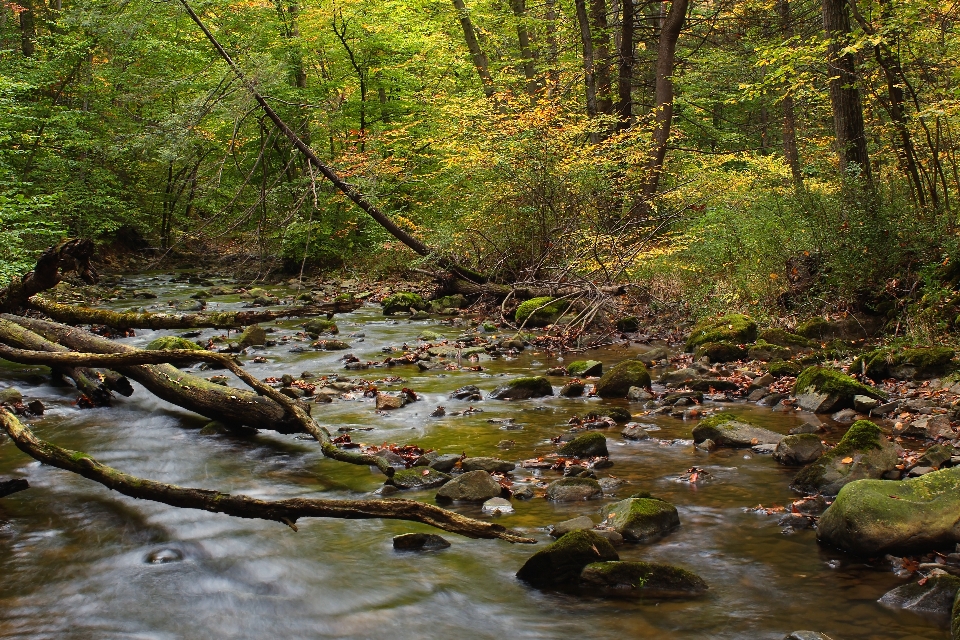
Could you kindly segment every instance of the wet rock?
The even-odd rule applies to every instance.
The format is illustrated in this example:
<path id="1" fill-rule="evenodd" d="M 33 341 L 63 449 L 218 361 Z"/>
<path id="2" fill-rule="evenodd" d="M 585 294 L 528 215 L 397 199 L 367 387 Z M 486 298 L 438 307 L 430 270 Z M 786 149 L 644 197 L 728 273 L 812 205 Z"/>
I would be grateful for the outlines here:
<path id="1" fill-rule="evenodd" d="M 771 407 L 775 406 L 785 399 L 789 398 L 789 394 L 781 393 L 771 393 L 766 395 L 757 402 L 758 405 Z"/>
<path id="2" fill-rule="evenodd" d="M 547 376 L 554 376 L 554 377 L 567 375 L 567 370 L 562 367 L 554 367 L 547 370 L 546 373 Z"/>
<path id="3" fill-rule="evenodd" d="M 819 632 L 803 630 L 797 630 L 785 636 L 783 640 L 833 640 L 831 637 Z"/>
<path id="4" fill-rule="evenodd" d="M 427 489 L 440 486 L 451 480 L 451 476 L 447 474 L 431 468 L 414 467 L 414 468 L 399 470 L 386 482 L 402 490 Z"/>
<path id="5" fill-rule="evenodd" d="M 883 595 L 878 601 L 882 605 L 889 608 L 905 610 L 920 614 L 927 614 L 935 617 L 946 618 L 950 615 L 956 595 L 960 589 L 960 578 L 943 572 L 939 575 L 930 576 L 920 582 L 911 582 L 895 588 Z"/>
<path id="6" fill-rule="evenodd" d="M 481 470 L 488 473 L 498 472 L 505 473 L 514 470 L 516 465 L 514 463 L 491 457 L 469 457 L 464 459 L 461 464 L 463 470 L 468 472 L 472 471 Z"/>
<path id="7" fill-rule="evenodd" d="M 926 474 L 922 477 L 897 481 L 863 480 L 844 486 L 833 504 L 823 513 L 818 528 L 818 537 L 821 541 L 858 555 L 871 556 L 898 551 L 911 552 L 940 548 L 960 542 L 960 527 L 957 523 L 957 515 L 960 511 L 960 468 L 950 468 Z"/>
<path id="8" fill-rule="evenodd" d="M 382 393 L 378 393 L 376 397 L 376 410 L 379 411 L 400 409 L 406 405 L 406 395 L 401 395 L 395 396 Z"/>
<path id="9" fill-rule="evenodd" d="M 800 466 L 808 464 L 819 458 L 824 453 L 824 447 L 819 437 L 812 433 L 784 436 L 776 446 L 773 456 L 779 463 L 790 466 Z"/>
<path id="10" fill-rule="evenodd" d="M 569 382 L 560 389 L 559 395 L 565 397 L 582 397 L 585 391 L 585 384 L 578 382 Z"/>
<path id="11" fill-rule="evenodd" d="M 760 444 L 777 444 L 784 436 L 775 432 L 739 421 L 733 414 L 719 413 L 704 419 L 693 429 L 693 438 L 695 443 L 710 439 L 719 447 L 745 448 Z"/>
<path id="12" fill-rule="evenodd" d="M 626 396 L 629 401 L 634 402 L 646 402 L 654 399 L 655 397 L 651 392 L 641 387 L 634 386 L 629 388 Z"/>
<path id="13" fill-rule="evenodd" d="M 954 450 L 952 446 L 947 446 L 938 444 L 931 447 L 918 459 L 916 465 L 930 467 L 933 469 L 939 469 L 945 462 L 950 461 L 954 454 Z"/>
<path id="14" fill-rule="evenodd" d="M 309 334 L 313 334 L 317 335 L 327 333 L 335 335 L 339 333 L 339 329 L 335 322 L 322 318 L 318 318 L 316 319 L 311 319 L 303 325 L 305 331 Z"/>
<path id="15" fill-rule="evenodd" d="M 546 494 L 546 499 L 558 502 L 572 502 L 597 498 L 602 497 L 602 489 L 599 483 L 595 480 L 590 478 L 572 477 L 567 477 L 556 480 L 547 487 Z"/>
<path id="16" fill-rule="evenodd" d="M 616 365 L 601 377 L 595 386 L 595 394 L 602 398 L 621 398 L 626 397 L 630 387 L 638 387 L 650 389 L 651 383 L 649 374 L 642 362 L 635 360 L 627 360 Z"/>
<path id="17" fill-rule="evenodd" d="M 201 348 L 197 343 L 177 336 L 165 336 L 152 340 L 146 347 L 147 350 L 173 350 L 177 349 L 192 350 L 201 350 Z"/>
<path id="18" fill-rule="evenodd" d="M 441 454 L 429 462 L 427 466 L 438 471 L 445 472 L 450 472 L 461 458 L 461 456 L 456 454 Z"/>
<path id="19" fill-rule="evenodd" d="M 757 338 L 757 324 L 747 316 L 740 314 L 728 314 L 719 318 L 706 318 L 695 325 L 692 329 L 685 346 L 685 350 L 689 352 L 695 351 L 697 347 L 703 344 L 713 342 L 727 342 L 733 344 L 753 343 Z"/>
<path id="20" fill-rule="evenodd" d="M 595 360 L 586 360 L 582 361 L 573 361 L 567 368 L 567 372 L 570 376 L 579 377 L 596 377 L 602 375 L 602 363 Z"/>
<path id="21" fill-rule="evenodd" d="M 558 451 L 559 455 L 566 457 L 571 457 L 584 458 L 598 456 L 607 456 L 608 454 L 606 439 L 602 434 L 593 432 L 583 434 L 564 444 Z"/>
<path id="22" fill-rule="evenodd" d="M 377 457 L 385 459 L 391 466 L 403 468 L 405 467 L 405 461 L 403 457 L 388 449 L 382 449 L 376 453 Z"/>
<path id="23" fill-rule="evenodd" d="M 388 316 L 399 313 L 425 309 L 425 305 L 422 297 L 418 294 L 410 292 L 400 292 L 387 297 L 383 301 L 383 315 Z"/>
<path id="24" fill-rule="evenodd" d="M 535 497 L 534 491 L 528 486 L 524 486 L 514 490 L 512 493 L 512 498 L 519 500 L 527 500 L 531 499 Z"/>
<path id="25" fill-rule="evenodd" d="M 868 421 L 862 419 L 851 426 L 835 448 L 825 454 L 797 475 L 792 486 L 796 489 L 808 493 L 822 493 L 826 495 L 836 495 L 844 485 L 857 480 L 874 478 L 881 478 L 885 473 L 894 469 L 898 461 L 895 446 L 884 438 L 879 427 Z"/>
<path id="26" fill-rule="evenodd" d="M 481 510 L 484 513 L 495 515 L 511 513 L 515 510 L 510 501 L 499 497 L 492 498 L 483 503 Z"/>
<path id="27" fill-rule="evenodd" d="M 637 356 L 637 360 L 642 362 L 648 366 L 656 366 L 663 360 L 669 360 L 673 353 L 666 347 L 656 347 L 648 351 Z"/>
<path id="28" fill-rule="evenodd" d="M 735 380 L 729 380 L 705 378 L 695 378 L 685 382 L 686 386 L 693 390 L 712 393 L 730 391 L 737 391 L 741 388 Z"/>
<path id="29" fill-rule="evenodd" d="M 267 338 L 266 331 L 258 325 L 251 325 L 244 330 L 239 339 L 238 344 L 241 349 L 253 346 L 261 346 L 265 345 Z"/>
<path id="30" fill-rule="evenodd" d="M 853 399 L 853 407 L 856 411 L 868 413 L 879 405 L 880 401 L 871 397 L 863 395 L 855 395 Z"/>
<path id="31" fill-rule="evenodd" d="M 680 526 L 680 522 L 677 509 L 671 504 L 658 498 L 629 498 L 606 506 L 601 510 L 602 521 L 605 525 L 611 527 L 623 536 L 625 540 L 639 542 L 651 542 L 666 535 Z"/>
<path id="32" fill-rule="evenodd" d="M 284 395 L 293 399 L 298 399 L 303 398 L 305 394 L 304 390 L 297 387 L 285 387 L 280 389 L 280 393 Z"/>
<path id="33" fill-rule="evenodd" d="M 851 424 L 857 420 L 858 415 L 856 411 L 852 409 L 843 409 L 831 415 L 831 419 L 841 424 Z"/>
<path id="34" fill-rule="evenodd" d="M 607 410 L 607 418 L 611 419 L 616 423 L 621 424 L 629 422 L 633 415 L 628 411 L 620 407 L 613 407 Z"/>
<path id="35" fill-rule="evenodd" d="M 621 479 L 614 477 L 605 477 L 598 480 L 605 495 L 609 495 L 615 492 L 619 487 L 623 485 L 623 481 Z"/>
<path id="36" fill-rule="evenodd" d="M 789 430 L 789 435 L 808 434 L 821 433 L 825 431 L 824 427 L 822 425 L 810 423 L 805 423 Z"/>
<path id="37" fill-rule="evenodd" d="M 699 360 L 705 358 L 712 363 L 721 363 L 732 362 L 744 359 L 747 355 L 747 350 L 738 345 L 724 342 L 710 342 L 699 345 L 694 354 L 694 359 Z"/>
<path id="38" fill-rule="evenodd" d="M 940 438 L 952 439 L 955 435 L 950 423 L 950 419 L 945 414 L 938 414 L 936 415 L 924 415 L 911 422 L 902 423 L 902 427 L 894 427 L 894 434 L 911 437 L 935 439 Z"/>
<path id="39" fill-rule="evenodd" d="M 524 377 L 515 379 L 504 385 L 497 388 L 490 394 L 490 398 L 501 400 L 519 400 L 549 396 L 553 396 L 553 390 L 548 379 L 541 376 L 535 377 Z"/>
<path id="40" fill-rule="evenodd" d="M 437 500 L 467 501 L 482 502 L 500 496 L 502 486 L 485 471 L 475 470 L 463 474 L 449 481 L 440 488 L 436 495 Z"/>
<path id="41" fill-rule="evenodd" d="M 668 372 L 662 373 L 658 379 L 659 383 L 667 385 L 677 385 L 697 378 L 701 375 L 699 371 L 693 368 L 688 367 Z"/>
<path id="42" fill-rule="evenodd" d="M 165 564 L 182 561 L 184 558 L 183 552 L 181 550 L 174 548 L 163 548 L 161 549 L 153 550 L 145 557 L 144 561 L 149 564 Z"/>
<path id="43" fill-rule="evenodd" d="M 692 572 L 670 565 L 642 562 L 607 561 L 587 565 L 583 570 L 580 577 L 582 586 L 589 591 L 597 591 L 604 595 L 615 595 L 619 597 L 629 597 L 663 599 L 674 599 L 695 598 L 705 593 L 709 589 L 704 580 Z"/>
<path id="44" fill-rule="evenodd" d="M 853 407 L 853 400 L 855 396 L 862 395 L 880 400 L 887 396 L 882 391 L 872 388 L 858 382 L 851 377 L 834 370 L 817 366 L 812 366 L 803 371 L 798 377 L 793 391 L 797 397 L 797 403 L 802 409 L 816 413 L 829 413 L 844 408 Z"/>
<path id="45" fill-rule="evenodd" d="M 595 562 L 614 560 L 619 560 L 619 556 L 609 541 L 595 532 L 588 530 L 577 530 L 566 534 L 558 540 L 529 558 L 517 574 L 518 578 L 536 587 L 544 587 L 570 583 L 577 581 L 584 567 Z"/>
<path id="46" fill-rule="evenodd" d="M 27 409 L 33 414 L 38 416 L 43 414 L 45 410 L 44 404 L 39 400 L 35 399 L 27 403 Z M 0 400 L 0 404 L 2 404 L 3 400 Z"/>
<path id="47" fill-rule="evenodd" d="M 630 440 L 644 440 L 650 438 L 649 433 L 640 424 L 632 423 L 628 423 L 621 432 L 621 436 Z"/>
<path id="48" fill-rule="evenodd" d="M 23 399 L 22 393 L 16 387 L 10 387 L 0 390 L 0 404 L 18 405 L 22 403 Z"/>
<path id="49" fill-rule="evenodd" d="M 447 540 L 440 536 L 435 534 L 419 533 L 408 533 L 399 535 L 393 537 L 393 546 L 395 550 L 409 551 L 424 550 L 437 550 L 451 547 L 451 545 Z"/>
<path id="50" fill-rule="evenodd" d="M 482 400 L 482 395 L 480 389 L 474 385 L 466 385 L 456 390 L 448 396 L 452 399 L 469 401 L 473 402 Z"/>

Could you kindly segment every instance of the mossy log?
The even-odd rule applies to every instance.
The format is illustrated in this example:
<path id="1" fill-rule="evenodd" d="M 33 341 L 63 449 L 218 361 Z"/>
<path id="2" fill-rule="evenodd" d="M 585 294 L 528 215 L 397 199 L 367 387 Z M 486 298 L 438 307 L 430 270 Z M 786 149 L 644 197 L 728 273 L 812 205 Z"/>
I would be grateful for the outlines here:
<path id="1" fill-rule="evenodd" d="M 528 543 L 536 542 L 498 524 L 476 520 L 435 506 L 409 500 L 330 500 L 299 498 L 271 501 L 261 500 L 242 495 L 233 495 L 212 490 L 182 487 L 132 476 L 100 463 L 85 453 L 64 449 L 38 438 L 11 413 L 0 409 L 0 423 L 19 449 L 42 463 L 76 473 L 130 497 L 149 500 L 177 507 L 199 509 L 238 517 L 270 520 L 285 524 L 296 530 L 296 520 L 306 517 L 326 517 L 352 519 L 395 519 L 419 522 L 450 532 L 472 538 L 501 539 L 511 542 Z"/>
<path id="2" fill-rule="evenodd" d="M 70 324 L 104 325 L 118 330 L 137 329 L 150 329 L 154 330 L 196 328 L 232 329 L 288 317 L 305 317 L 319 315 L 352 312 L 361 306 L 362 301 L 348 300 L 292 307 L 280 310 L 259 310 L 212 312 L 180 314 L 141 312 L 118 312 L 57 303 L 33 297 L 28 303 L 30 307 L 40 311 L 57 321 Z"/>
<path id="3" fill-rule="evenodd" d="M 25 306 L 30 298 L 36 294 L 54 287 L 60 282 L 64 273 L 75 271 L 82 280 L 89 284 L 95 284 L 99 276 L 90 264 L 94 249 L 93 243 L 89 240 L 68 239 L 48 248 L 39 258 L 33 271 L 20 278 L 14 278 L 7 287 L 0 290 L 0 311 L 9 312 L 18 310 Z"/>
<path id="4" fill-rule="evenodd" d="M 0 498 L 2 498 L 27 489 L 29 488 L 29 484 L 26 479 L 18 478 L 0 478 Z"/>

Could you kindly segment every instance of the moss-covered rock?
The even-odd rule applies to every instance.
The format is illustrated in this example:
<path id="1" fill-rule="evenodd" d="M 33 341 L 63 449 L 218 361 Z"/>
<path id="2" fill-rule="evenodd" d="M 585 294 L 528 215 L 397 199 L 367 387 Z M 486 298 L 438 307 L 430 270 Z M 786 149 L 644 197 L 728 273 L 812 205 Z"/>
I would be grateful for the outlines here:
<path id="1" fill-rule="evenodd" d="M 335 335 L 339 333 L 339 328 L 334 321 L 323 318 L 317 318 L 310 320 L 303 325 L 306 332 L 308 333 L 317 335 L 327 333 Z"/>
<path id="2" fill-rule="evenodd" d="M 435 313 L 440 313 L 448 309 L 461 309 L 467 306 L 466 297 L 460 294 L 454 294 L 456 295 L 443 296 L 430 301 L 429 306 L 430 310 Z"/>
<path id="3" fill-rule="evenodd" d="M 238 341 L 238 343 L 241 348 L 245 348 L 251 346 L 261 346 L 265 345 L 267 338 L 266 331 L 258 325 L 251 325 L 246 328 L 241 335 Z"/>
<path id="4" fill-rule="evenodd" d="M 958 591 L 952 607 L 950 621 L 950 631 L 952 640 L 960 640 L 960 591 Z"/>
<path id="5" fill-rule="evenodd" d="M 808 493 L 822 493 L 826 495 L 835 495 L 847 484 L 857 480 L 880 478 L 886 473 L 894 469 L 898 461 L 895 446 L 884 438 L 880 428 L 870 421 L 861 420 L 854 423 L 845 434 L 836 447 L 823 455 L 797 475 L 792 485 L 795 489 Z"/>
<path id="6" fill-rule="evenodd" d="M 567 367 L 567 372 L 570 376 L 579 377 L 600 376 L 602 373 L 602 363 L 595 360 L 572 361 Z"/>
<path id="7" fill-rule="evenodd" d="M 703 419 L 694 427 L 692 434 L 693 438 L 696 443 L 702 442 L 708 439 L 713 441 L 718 447 L 745 448 L 760 444 L 777 444 L 784 436 L 775 432 L 743 422 L 734 415 L 727 413 L 718 413 Z"/>
<path id="8" fill-rule="evenodd" d="M 602 488 L 598 481 L 591 478 L 581 477 L 563 477 L 549 484 L 546 491 L 546 499 L 558 502 L 575 502 L 602 497 Z"/>
<path id="9" fill-rule="evenodd" d="M 789 466 L 799 466 L 808 464 L 818 459 L 824 453 L 824 446 L 819 436 L 813 433 L 804 433 L 784 436 L 777 445 L 772 456 L 780 463 Z"/>
<path id="10" fill-rule="evenodd" d="M 632 418 L 632 414 L 627 410 L 620 407 L 613 407 L 606 412 L 608 417 L 612 418 L 617 423 L 621 424 L 629 422 Z"/>
<path id="11" fill-rule="evenodd" d="M 440 486 L 451 480 L 451 476 L 447 474 L 428 467 L 414 467 L 414 468 L 398 470 L 386 483 L 394 486 L 400 489 L 426 489 Z"/>
<path id="12" fill-rule="evenodd" d="M 944 347 L 929 347 L 927 348 L 913 348 L 900 350 L 892 349 L 881 349 L 866 353 L 854 360 L 849 369 L 851 374 L 861 374 L 873 380 L 878 381 L 891 377 L 903 380 L 924 379 L 942 375 L 951 368 L 955 350 Z"/>
<path id="13" fill-rule="evenodd" d="M 572 440 L 562 445 L 558 451 L 560 456 L 582 458 L 597 456 L 607 456 L 608 452 L 605 436 L 600 433 L 594 432 L 590 432 L 578 436 Z"/>
<path id="14" fill-rule="evenodd" d="M 200 346 L 194 342 L 187 339 L 176 336 L 165 336 L 154 339 L 146 347 L 147 350 L 174 350 L 178 349 L 193 350 L 201 350 Z"/>
<path id="15" fill-rule="evenodd" d="M 615 325 L 618 331 L 627 333 L 639 331 L 640 326 L 640 320 L 635 316 L 627 316 L 617 320 Z"/>
<path id="16" fill-rule="evenodd" d="M 310 345 L 315 349 L 327 351 L 338 351 L 350 349 L 350 344 L 341 340 L 331 339 L 322 339 L 314 342 Z"/>
<path id="17" fill-rule="evenodd" d="M 861 383 L 846 374 L 825 367 L 811 366 L 804 370 L 797 378 L 794 388 L 794 393 L 797 397 L 799 407 L 817 413 L 828 413 L 844 408 L 852 408 L 854 395 L 862 395 L 879 400 L 887 397 L 884 392 Z"/>
<path id="18" fill-rule="evenodd" d="M 601 377 L 595 386 L 595 394 L 602 398 L 625 398 L 631 386 L 651 389 L 651 381 L 649 373 L 645 365 L 638 360 L 626 360 L 616 365 Z"/>
<path id="19" fill-rule="evenodd" d="M 545 326 L 555 323 L 568 307 L 569 303 L 564 300 L 554 300 L 551 296 L 534 298 L 521 303 L 517 308 L 515 314 L 515 320 L 518 325 L 524 325 L 529 328 Z"/>
<path id="20" fill-rule="evenodd" d="M 541 376 L 534 377 L 524 377 L 518 378 L 498 387 L 490 394 L 490 398 L 502 400 L 511 400 L 535 398 L 553 395 L 553 390 L 548 378 Z"/>
<path id="21" fill-rule="evenodd" d="M 441 339 L 440 334 L 430 330 L 424 330 L 419 334 L 417 339 L 428 342 L 433 342 Z"/>
<path id="22" fill-rule="evenodd" d="M 878 601 L 882 605 L 892 609 L 910 611 L 914 613 L 945 619 L 950 615 L 957 594 L 960 589 L 960 577 L 944 573 L 937 575 L 932 575 L 919 581 L 913 581 L 895 588 L 883 595 Z"/>
<path id="23" fill-rule="evenodd" d="M 816 343 L 802 336 L 777 328 L 772 328 L 761 331 L 759 335 L 759 340 L 763 340 L 767 343 L 783 347 L 800 348 L 806 348 L 815 347 Z"/>
<path id="24" fill-rule="evenodd" d="M 578 580 L 584 567 L 592 563 L 619 559 L 617 552 L 608 540 L 592 530 L 575 530 L 564 535 L 555 542 L 530 557 L 516 574 L 518 578 L 536 587 L 544 587 L 572 583 Z"/>
<path id="25" fill-rule="evenodd" d="M 848 484 L 842 488 L 833 504 L 822 514 L 817 534 L 822 542 L 862 556 L 877 556 L 886 553 L 922 552 L 953 545 L 960 541 L 960 467 L 955 467 L 900 481 L 862 480 Z"/>
<path id="26" fill-rule="evenodd" d="M 607 561 L 587 565 L 583 570 L 580 577 L 581 583 L 586 589 L 599 591 L 603 595 L 612 595 L 645 598 L 666 599 L 692 598 L 702 595 L 709 588 L 704 580 L 692 572 L 670 565 L 642 562 Z"/>
<path id="27" fill-rule="evenodd" d="M 383 313 L 386 317 L 401 312 L 406 312 L 412 310 L 421 310 L 426 308 L 423 299 L 419 294 L 411 292 L 399 292 L 385 298 L 382 303 L 383 307 Z"/>
<path id="28" fill-rule="evenodd" d="M 702 320 L 694 326 L 686 342 L 686 351 L 693 352 L 699 345 L 711 342 L 726 342 L 736 344 L 742 344 L 754 342 L 757 337 L 757 325 L 752 319 L 745 315 L 739 314 L 728 314 L 719 318 L 709 318 Z"/>
<path id="29" fill-rule="evenodd" d="M 501 486 L 488 472 L 481 470 L 474 470 L 463 474 L 446 483 L 441 487 L 436 495 L 437 501 L 463 501 L 482 502 L 492 498 L 497 497 L 501 494 Z"/>
<path id="30" fill-rule="evenodd" d="M 706 356 L 711 363 L 719 363 L 732 362 L 744 359 L 747 355 L 747 349 L 735 344 L 724 342 L 709 342 L 699 345 L 694 353 L 694 359 L 698 360 Z"/>
<path id="31" fill-rule="evenodd" d="M 757 343 L 751 346 L 747 350 L 748 359 L 766 362 L 773 360 L 782 360 L 792 357 L 792 352 L 789 348 L 776 345 L 759 339 Z"/>
<path id="32" fill-rule="evenodd" d="M 651 542 L 663 537 L 680 526 L 680 520 L 676 507 L 664 500 L 652 498 L 630 498 L 605 506 L 601 512 L 604 524 L 613 528 L 627 540 L 638 542 Z"/>
<path id="33" fill-rule="evenodd" d="M 767 365 L 767 369 L 770 374 L 777 378 L 784 377 L 793 377 L 798 376 L 804 368 L 796 362 L 786 361 L 775 361 L 771 362 Z"/>

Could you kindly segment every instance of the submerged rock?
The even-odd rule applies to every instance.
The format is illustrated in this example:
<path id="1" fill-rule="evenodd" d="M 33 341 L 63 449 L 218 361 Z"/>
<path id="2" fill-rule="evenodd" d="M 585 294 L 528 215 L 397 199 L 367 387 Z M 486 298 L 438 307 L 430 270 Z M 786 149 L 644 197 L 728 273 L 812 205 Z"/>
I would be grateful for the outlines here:
<path id="1" fill-rule="evenodd" d="M 595 562 L 619 560 L 619 556 L 610 542 L 600 535 L 590 530 L 575 530 L 563 536 L 558 540 L 529 558 L 516 574 L 518 578 L 536 587 L 545 587 L 576 582 L 585 566 Z"/>
<path id="2" fill-rule="evenodd" d="M 608 454 L 606 439 L 602 434 L 595 432 L 580 435 L 568 442 L 562 445 L 558 451 L 560 456 L 582 458 L 598 456 L 607 456 Z"/>
<path id="3" fill-rule="evenodd" d="M 442 486 L 436 495 L 438 501 L 446 500 L 482 502 L 500 496 L 502 489 L 499 483 L 490 476 L 485 470 L 474 470 L 463 474 L 451 480 Z"/>
<path id="4" fill-rule="evenodd" d="M 546 489 L 546 499 L 558 502 L 572 502 L 602 497 L 602 488 L 596 479 L 581 477 L 564 477 L 553 482 Z"/>
<path id="5" fill-rule="evenodd" d="M 650 389 L 651 385 L 650 375 L 643 363 L 637 360 L 627 360 L 616 365 L 601 377 L 595 386 L 595 394 L 602 398 L 625 398 L 631 387 Z"/>
<path id="6" fill-rule="evenodd" d="M 874 556 L 890 552 L 912 552 L 944 547 L 960 542 L 960 466 L 926 474 L 920 477 L 898 481 L 862 480 L 848 484 L 841 489 L 834 503 L 822 514 L 817 533 L 821 541 L 852 553 L 864 556 Z"/>
<path id="7" fill-rule="evenodd" d="M 680 526 L 680 521 L 676 507 L 665 501 L 653 497 L 648 498 L 630 498 L 605 506 L 601 512 L 604 524 L 613 528 L 627 540 L 638 542 L 650 542 L 661 538 Z"/>
<path id="8" fill-rule="evenodd" d="M 492 457 L 469 457 L 462 460 L 461 466 L 463 470 L 468 472 L 477 470 L 481 470 L 488 473 L 497 472 L 506 473 L 514 470 L 516 465 L 511 462 Z"/>
<path id="9" fill-rule="evenodd" d="M 797 475 L 792 485 L 795 489 L 808 493 L 822 493 L 828 495 L 836 495 L 844 485 L 856 480 L 881 478 L 886 473 L 894 469 L 898 461 L 895 446 L 884 438 L 881 429 L 871 422 L 862 419 L 851 426 L 835 448 L 823 455 Z"/>
<path id="10" fill-rule="evenodd" d="M 794 389 L 798 404 L 802 409 L 816 413 L 830 413 L 843 408 L 852 408 L 854 404 L 854 397 L 860 395 L 880 400 L 886 398 L 886 393 L 858 382 L 849 376 L 829 368 L 813 366 L 807 368 L 798 376 Z"/>
<path id="11" fill-rule="evenodd" d="M 960 578 L 944 572 L 938 575 L 929 576 L 920 582 L 913 582 L 899 586 L 883 595 L 878 601 L 881 605 L 893 609 L 901 609 L 920 614 L 928 614 L 938 617 L 945 618 L 950 615 L 956 595 L 960 589 Z"/>
<path id="12" fill-rule="evenodd" d="M 481 512 L 496 515 L 511 513 L 515 510 L 509 500 L 499 497 L 495 497 L 484 502 L 481 508 Z"/>
<path id="13" fill-rule="evenodd" d="M 761 444 L 777 444 L 785 437 L 775 432 L 740 421 L 734 415 L 726 413 L 719 413 L 702 420 L 694 428 L 692 433 L 695 444 L 710 439 L 717 447 L 746 448 Z"/>
<path id="14" fill-rule="evenodd" d="M 393 541 L 393 546 L 395 550 L 434 550 L 447 548 L 452 546 L 447 540 L 440 536 L 435 534 L 419 533 L 408 533 L 394 536 Z"/>
<path id="15" fill-rule="evenodd" d="M 546 377 L 539 376 L 535 377 L 523 377 L 515 379 L 497 388 L 490 394 L 490 398 L 502 400 L 527 399 L 553 395 L 553 390 L 549 381 Z"/>
<path id="16" fill-rule="evenodd" d="M 699 596 L 709 590 L 706 582 L 697 575 L 689 571 L 669 565 L 643 562 L 606 561 L 587 565 L 580 574 L 581 584 L 590 590 L 597 590 L 602 594 L 632 597 L 666 599 L 691 598 Z"/>
<path id="17" fill-rule="evenodd" d="M 780 464 L 798 466 L 808 464 L 818 459 L 824 453 L 824 446 L 819 437 L 813 433 L 805 433 L 801 434 L 784 436 L 777 445 L 772 455 Z"/>
<path id="18" fill-rule="evenodd" d="M 451 480 L 451 476 L 445 473 L 430 468 L 416 467 L 412 468 L 399 470 L 386 482 L 400 489 L 426 489 L 440 486 Z"/>

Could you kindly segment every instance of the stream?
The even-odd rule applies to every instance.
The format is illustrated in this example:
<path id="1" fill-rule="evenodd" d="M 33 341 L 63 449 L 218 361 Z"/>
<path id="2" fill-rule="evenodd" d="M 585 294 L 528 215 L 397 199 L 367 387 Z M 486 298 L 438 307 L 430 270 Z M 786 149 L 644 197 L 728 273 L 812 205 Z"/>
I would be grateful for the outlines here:
<path id="1" fill-rule="evenodd" d="M 836 640 L 946 638 L 947 631 L 926 618 L 881 607 L 876 599 L 904 581 L 883 562 L 871 565 L 818 545 L 813 530 L 784 533 L 777 516 L 749 510 L 756 506 L 788 505 L 797 496 L 787 487 L 796 471 L 750 450 L 697 451 L 691 444 L 692 423 L 667 416 L 642 416 L 639 403 L 558 396 L 533 400 L 465 402 L 447 398 L 452 390 L 474 383 L 486 394 L 506 380 L 564 364 L 558 358 L 529 348 L 513 359 L 481 357 L 482 371 L 421 371 L 414 365 L 346 372 L 340 359 L 349 352 L 364 360 L 384 360 L 383 347 L 413 344 L 425 328 L 452 339 L 467 331 L 439 320 L 384 319 L 378 306 L 369 305 L 335 318 L 350 352 L 312 351 L 308 342 L 282 342 L 242 357 L 247 370 L 261 378 L 302 373 L 377 380 L 398 376 L 405 382 L 377 383 L 381 390 L 414 389 L 424 399 L 381 416 L 367 397 L 311 405 L 321 425 L 371 429 L 350 433 L 355 442 L 413 444 L 447 453 L 500 457 L 515 462 L 556 451 L 550 439 L 566 431 L 569 418 L 617 405 L 631 410 L 638 422 L 658 425 L 649 441 L 624 441 L 619 428 L 606 430 L 612 467 L 596 471 L 625 481 L 612 497 L 576 503 L 554 503 L 541 498 L 514 502 L 515 512 L 497 517 L 501 523 L 538 539 L 538 546 L 465 538 L 402 521 L 302 519 L 297 533 L 280 524 L 172 507 L 124 497 L 80 476 L 37 464 L 0 436 L 0 474 L 28 478 L 32 488 L 0 500 L 0 636 L 7 638 L 458 638 L 781 638 L 798 628 L 824 632 Z M 130 474 L 179 485 L 221 490 L 266 499 L 300 497 L 369 499 L 385 480 L 378 471 L 324 459 L 314 441 L 264 430 L 254 435 L 200 433 L 207 420 L 158 399 L 134 382 L 135 393 L 107 408 L 77 409 L 75 388 L 51 385 L 47 369 L 1 363 L 0 386 L 17 386 L 27 399 L 41 399 L 48 411 L 30 424 L 40 438 L 83 452 Z M 655 544 L 619 546 L 620 559 L 672 563 L 696 572 L 711 586 L 707 596 L 695 600 L 654 602 L 586 597 L 531 589 L 513 576 L 527 557 L 551 541 L 544 527 L 581 515 L 598 518 L 600 506 L 645 490 L 678 506 L 682 527 Z M 185 299 L 199 287 L 147 275 L 123 280 L 125 287 L 155 291 L 158 300 L 108 302 L 103 306 L 119 310 Z M 727 403 L 723 408 L 779 433 L 820 418 L 807 413 L 776 413 L 753 404 Z M 449 549 L 421 553 L 393 551 L 392 536 L 409 531 L 439 532 L 453 544 Z M 641 344 L 564 356 L 567 362 L 591 357 L 609 366 L 638 354 Z M 300 320 L 272 322 L 272 340 L 297 333 Z M 140 330 L 124 343 L 142 347 L 160 335 L 185 333 Z M 680 475 L 695 464 L 710 473 L 702 484 L 680 482 Z M 514 478 L 559 478 L 560 472 L 517 467 Z M 241 308 L 238 296 L 213 297 L 207 310 Z M 486 520 L 478 505 L 454 505 L 457 512 Z M 836 442 L 845 427 L 828 421 L 826 439 Z M 436 489 L 401 495 L 432 503 Z M 471 415 L 449 415 L 472 405 L 483 410 Z M 429 416 L 438 405 L 446 406 L 446 417 Z M 509 429 L 492 420 L 509 418 L 517 425 Z M 515 441 L 508 450 L 496 447 L 503 440 Z M 203 339 L 224 332 L 206 328 Z M 189 370 L 205 377 L 223 372 Z M 556 391 L 565 379 L 551 378 Z"/>

